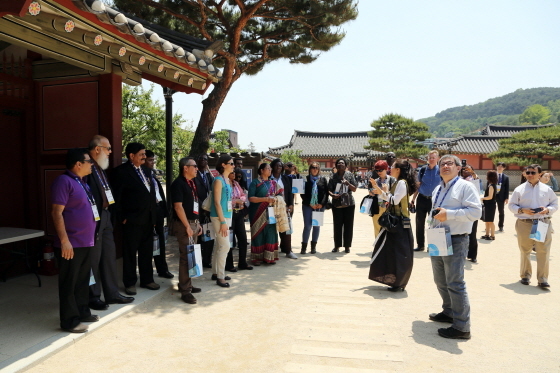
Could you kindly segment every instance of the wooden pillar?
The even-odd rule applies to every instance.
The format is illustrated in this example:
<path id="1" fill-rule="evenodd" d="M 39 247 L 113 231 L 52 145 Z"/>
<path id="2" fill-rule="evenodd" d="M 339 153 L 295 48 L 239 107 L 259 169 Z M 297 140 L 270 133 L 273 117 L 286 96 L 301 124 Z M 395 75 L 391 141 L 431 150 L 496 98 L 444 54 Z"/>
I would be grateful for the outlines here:
<path id="1" fill-rule="evenodd" d="M 100 134 L 108 138 L 112 146 L 111 163 L 114 168 L 122 163 L 122 154 L 123 150 L 122 145 L 122 77 L 115 74 L 104 74 L 99 77 L 99 124 Z"/>

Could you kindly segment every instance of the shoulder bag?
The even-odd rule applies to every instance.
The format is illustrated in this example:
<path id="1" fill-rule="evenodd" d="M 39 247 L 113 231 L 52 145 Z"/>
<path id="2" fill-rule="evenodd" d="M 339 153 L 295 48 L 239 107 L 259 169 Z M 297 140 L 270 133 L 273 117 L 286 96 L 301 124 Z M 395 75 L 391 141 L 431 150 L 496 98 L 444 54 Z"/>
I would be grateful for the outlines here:
<path id="1" fill-rule="evenodd" d="M 397 227 L 401 220 L 399 216 L 396 215 L 395 210 L 394 204 L 390 201 L 391 202 L 385 212 L 380 216 L 378 220 L 378 224 L 389 232 L 394 233 L 397 231 Z"/>

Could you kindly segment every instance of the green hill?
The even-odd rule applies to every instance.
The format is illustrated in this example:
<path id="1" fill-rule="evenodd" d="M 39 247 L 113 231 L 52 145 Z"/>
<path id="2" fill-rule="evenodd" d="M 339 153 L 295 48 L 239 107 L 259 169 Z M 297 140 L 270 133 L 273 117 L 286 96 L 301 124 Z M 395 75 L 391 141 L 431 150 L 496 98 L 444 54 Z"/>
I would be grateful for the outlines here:
<path id="1" fill-rule="evenodd" d="M 537 104 L 548 106 L 552 113 L 551 121 L 557 122 L 560 112 L 560 88 L 532 88 L 530 89 L 518 89 L 514 92 L 473 105 L 468 105 L 447 109 L 431 117 L 417 120 L 427 124 L 432 134 L 436 137 L 451 137 L 478 131 L 487 124 L 519 125 L 519 116 L 527 107 Z"/>

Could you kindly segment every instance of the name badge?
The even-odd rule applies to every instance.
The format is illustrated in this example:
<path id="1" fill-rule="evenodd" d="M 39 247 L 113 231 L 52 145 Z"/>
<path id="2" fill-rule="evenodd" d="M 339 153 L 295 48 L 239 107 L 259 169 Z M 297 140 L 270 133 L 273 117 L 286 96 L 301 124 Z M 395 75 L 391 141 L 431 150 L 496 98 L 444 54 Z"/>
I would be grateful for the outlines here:
<path id="1" fill-rule="evenodd" d="M 232 205 L 232 201 L 228 201 L 227 206 L 227 211 L 230 212 L 233 210 Z"/>
<path id="2" fill-rule="evenodd" d="M 94 218 L 95 221 L 99 221 L 100 219 L 100 218 L 96 205 L 91 205 L 92 210 Z"/>
<path id="3" fill-rule="evenodd" d="M 105 189 L 105 193 L 109 204 L 113 204 L 115 203 L 114 198 L 110 189 Z"/>
<path id="4" fill-rule="evenodd" d="M 197 215 L 199 214 L 199 203 L 196 201 L 194 201 L 193 204 L 193 213 Z"/>
<path id="5" fill-rule="evenodd" d="M 497 192 L 499 193 L 501 189 L 501 183 L 499 184 L 497 184 Z"/>

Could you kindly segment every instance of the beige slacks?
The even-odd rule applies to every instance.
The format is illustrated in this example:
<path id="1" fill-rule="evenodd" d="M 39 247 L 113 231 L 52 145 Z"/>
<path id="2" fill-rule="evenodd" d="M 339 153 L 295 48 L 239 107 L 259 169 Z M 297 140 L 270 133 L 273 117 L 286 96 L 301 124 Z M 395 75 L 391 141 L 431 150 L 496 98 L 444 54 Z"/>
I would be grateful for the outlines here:
<path id="1" fill-rule="evenodd" d="M 532 226 L 532 222 L 528 220 L 518 219 L 515 225 L 520 253 L 520 277 L 530 279 L 532 274 L 532 269 L 530 257 L 533 246 L 535 246 L 537 263 L 537 278 L 539 283 L 548 282 L 549 266 L 549 259 L 551 243 L 551 227 L 550 225 L 546 235 L 545 242 L 541 242 L 535 241 L 529 238 Z M 546 222 L 550 224 L 550 219 L 545 219 Z"/>
<path id="2" fill-rule="evenodd" d="M 226 237 L 222 237 L 220 233 L 220 229 L 222 225 L 218 217 L 211 217 L 211 221 L 213 225 L 216 236 L 215 241 L 214 251 L 212 261 L 212 268 L 218 279 L 225 279 L 225 268 L 227 256 L 230 249 L 229 230 Z M 229 228 L 231 219 L 226 219 L 228 229 Z"/>

